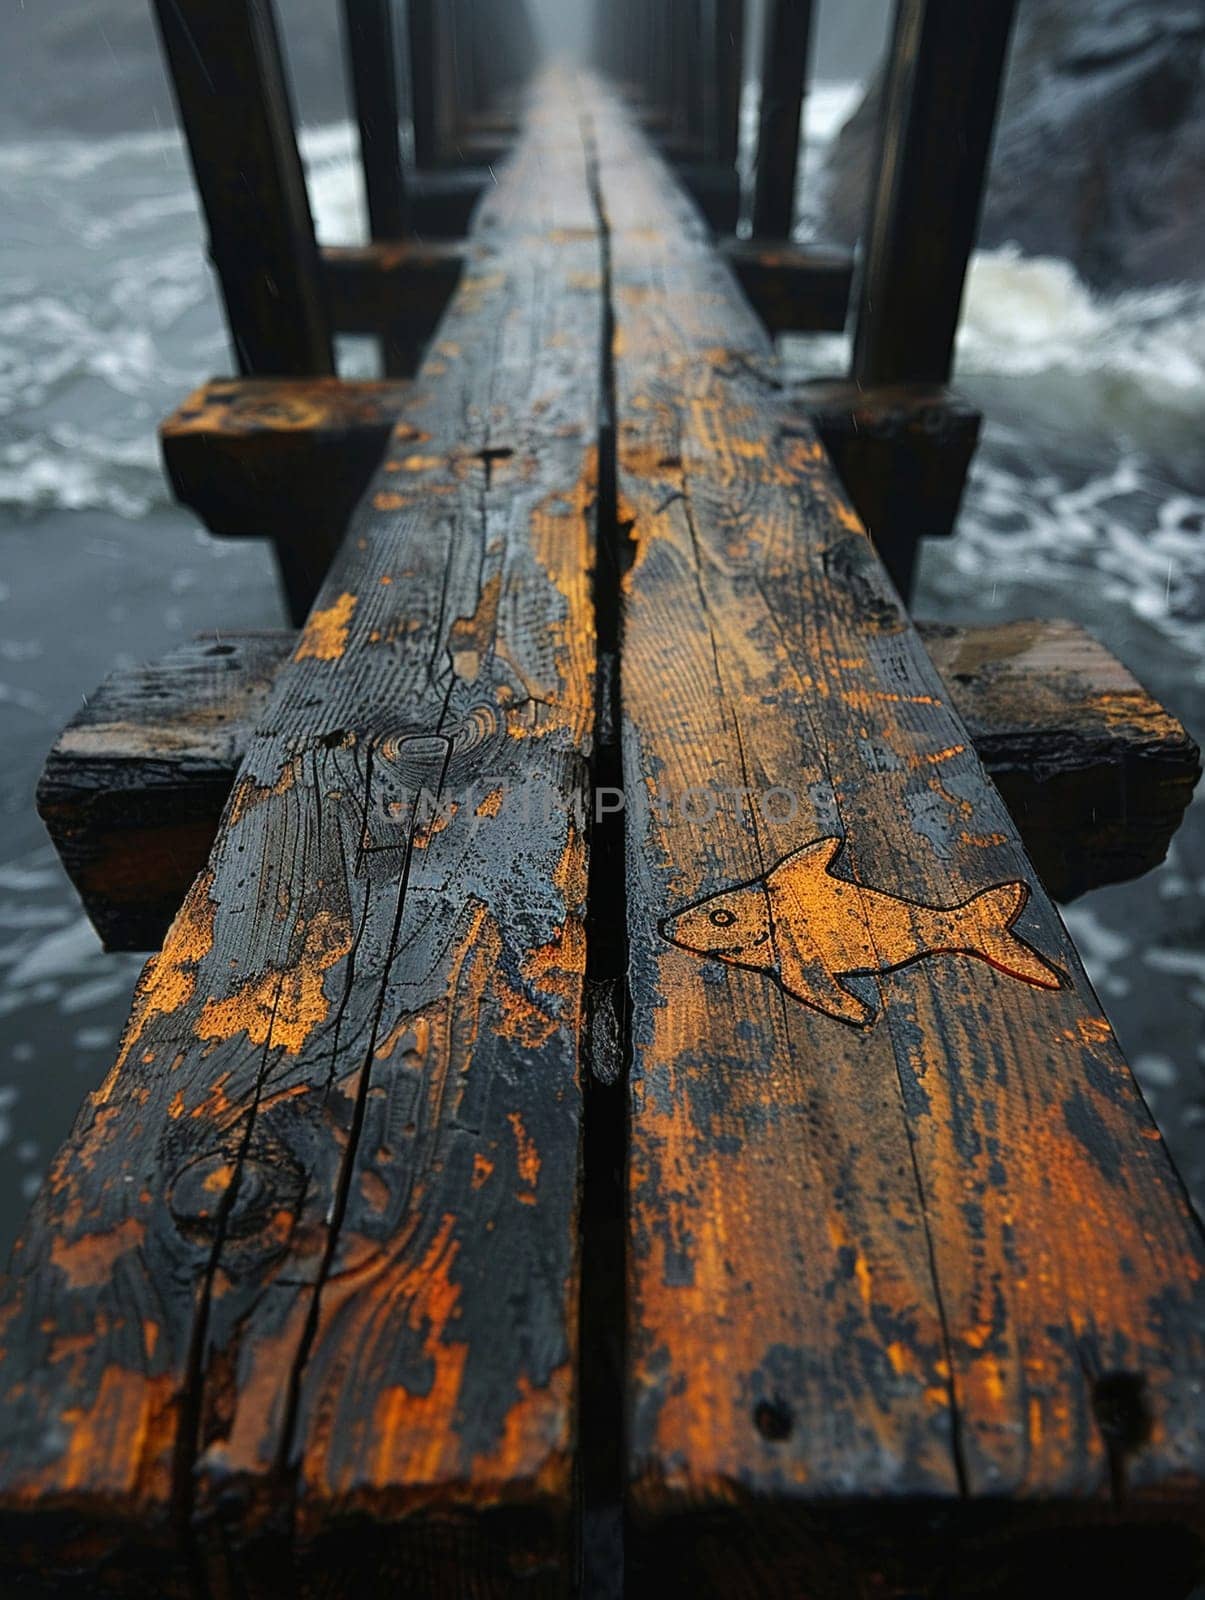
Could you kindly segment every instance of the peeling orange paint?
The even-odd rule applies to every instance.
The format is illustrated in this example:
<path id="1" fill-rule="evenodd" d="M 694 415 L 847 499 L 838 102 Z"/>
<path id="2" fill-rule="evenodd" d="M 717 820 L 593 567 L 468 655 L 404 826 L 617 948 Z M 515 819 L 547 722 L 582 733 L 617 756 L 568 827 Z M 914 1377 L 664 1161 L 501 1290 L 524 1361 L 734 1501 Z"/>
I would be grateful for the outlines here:
<path id="1" fill-rule="evenodd" d="M 346 648 L 351 618 L 357 604 L 357 596 L 345 591 L 329 606 L 312 612 L 304 628 L 293 659 L 297 661 L 308 659 L 331 661 L 340 659 Z"/>
<path id="2" fill-rule="evenodd" d="M 503 789 L 499 787 L 490 791 L 479 803 L 475 809 L 475 815 L 479 818 L 489 818 L 496 817 L 500 812 L 503 800 Z"/>
<path id="3" fill-rule="evenodd" d="M 533 1141 L 525 1128 L 520 1114 L 515 1111 L 508 1114 L 507 1118 L 515 1138 L 517 1150 L 517 1163 L 520 1180 L 534 1190 L 537 1184 L 541 1165 L 539 1154 Z"/>
<path id="4" fill-rule="evenodd" d="M 446 1213 L 422 1261 L 402 1274 L 392 1297 L 401 1306 L 408 1326 L 423 1337 L 423 1349 L 432 1373 L 424 1392 L 411 1392 L 401 1385 L 383 1387 L 372 1408 L 376 1436 L 371 1474 L 375 1482 L 436 1481 L 445 1452 L 454 1441 L 449 1424 L 456 1413 L 468 1346 L 446 1338 L 459 1305 L 460 1289 L 450 1278 L 460 1248 L 455 1238 L 456 1216 Z"/>
<path id="5" fill-rule="evenodd" d="M 323 973 L 344 958 L 351 947 L 351 929 L 348 917 L 324 910 L 317 913 L 308 926 L 300 955 L 293 967 L 269 971 L 240 985 L 229 998 L 207 1000 L 195 1028 L 202 1039 L 226 1039 L 244 1031 L 253 1044 L 284 1048 L 290 1054 L 298 1054 L 314 1028 L 326 1019 L 330 1005 L 324 990 Z"/>
<path id="6" fill-rule="evenodd" d="M 196 985 L 198 967 L 212 949 L 217 906 L 210 897 L 214 881 L 213 869 L 207 869 L 195 882 L 168 932 L 162 951 L 148 960 L 136 990 L 133 1007 L 117 1060 L 95 1097 L 98 1104 L 108 1100 L 115 1086 L 118 1074 L 150 1023 L 155 1017 L 174 1013 L 192 999 Z"/>
<path id="7" fill-rule="evenodd" d="M 145 1225 L 135 1217 L 126 1217 L 114 1226 L 73 1239 L 58 1234 L 52 1241 L 50 1255 L 51 1263 L 65 1274 L 67 1288 L 73 1290 L 95 1287 L 108 1281 L 112 1276 L 116 1262 L 123 1255 L 140 1247 L 145 1237 Z"/>

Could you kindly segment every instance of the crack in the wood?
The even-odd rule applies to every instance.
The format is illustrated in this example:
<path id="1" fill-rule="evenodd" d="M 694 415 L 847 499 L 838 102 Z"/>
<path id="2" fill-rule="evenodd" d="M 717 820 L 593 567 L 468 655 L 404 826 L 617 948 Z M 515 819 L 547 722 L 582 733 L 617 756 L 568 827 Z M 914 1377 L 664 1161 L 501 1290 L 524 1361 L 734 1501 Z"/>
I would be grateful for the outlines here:
<path id="1" fill-rule="evenodd" d="M 230 1181 L 221 1197 L 214 1218 L 214 1238 L 201 1282 L 201 1290 L 193 1321 L 187 1356 L 173 1463 L 173 1513 L 186 1555 L 190 1584 L 199 1600 L 205 1600 L 211 1591 L 193 1520 L 196 1497 L 196 1472 L 206 1389 L 204 1360 L 213 1290 L 231 1216 L 237 1200 L 261 1098 L 284 977 L 282 970 L 278 976 L 267 1033 L 256 1073 L 255 1085 L 245 1130 L 235 1157 Z"/>
<path id="2" fill-rule="evenodd" d="M 624 1295 L 626 1231 L 624 1198 L 627 1134 L 627 1068 L 631 1053 L 625 831 L 621 812 L 599 819 L 596 812 L 590 828 L 586 923 L 585 1034 L 587 1059 L 582 1156 L 581 1252 L 590 1269 L 581 1274 L 579 1334 L 580 1385 L 578 1458 L 582 1484 L 581 1547 L 585 1592 L 602 1596 L 616 1593 L 622 1562 L 625 1438 L 615 1419 L 624 1415 L 624 1322 L 614 1314 Z M 619 666 L 623 634 L 622 582 L 633 555 L 629 524 L 619 516 L 616 422 L 615 321 L 611 240 L 593 124 L 587 112 L 580 117 L 588 187 L 598 232 L 602 299 L 594 589 L 597 658 L 593 781 L 623 791 L 623 771 L 618 729 Z"/>
<path id="3" fill-rule="evenodd" d="M 290 1537 L 294 1545 L 299 1467 L 290 1464 L 299 1420 L 302 1379 L 318 1332 L 322 1292 L 332 1272 L 354 1179 L 372 1077 L 372 1064 L 380 1032 L 404 915 L 413 856 L 417 818 L 412 818 L 406 837 L 405 852 L 386 949 L 388 953 L 380 978 L 366 1045 L 363 1052 L 350 1125 L 329 1214 L 326 1241 L 317 1272 L 303 1329 L 291 1366 L 278 1444 L 277 1471 L 288 1481 Z M 445 740 L 443 761 L 436 790 L 437 799 L 442 794 L 451 754 L 451 740 Z"/>

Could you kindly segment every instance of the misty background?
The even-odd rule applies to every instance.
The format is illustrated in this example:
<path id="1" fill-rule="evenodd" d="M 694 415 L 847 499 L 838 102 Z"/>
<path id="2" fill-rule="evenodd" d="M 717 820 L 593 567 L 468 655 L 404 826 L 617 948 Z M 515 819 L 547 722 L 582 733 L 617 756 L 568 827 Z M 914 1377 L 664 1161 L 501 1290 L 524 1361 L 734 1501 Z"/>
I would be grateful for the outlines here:
<path id="1" fill-rule="evenodd" d="M 263 544 L 213 540 L 172 501 L 159 466 L 155 426 L 199 382 L 233 370 L 198 209 L 146 0 L 8 0 L 0 10 L 0 654 L 0 1232 L 0 1256 L 81 1101 L 110 1066 L 142 958 L 103 955 L 34 813 L 33 793 L 48 747 L 84 697 L 114 668 L 153 659 L 197 633 L 284 626 L 271 560 Z M 962 622 L 1070 615 L 1096 632 L 1201 740 L 1205 717 L 1205 6 L 1173 0 L 1021 0 L 982 234 L 966 294 L 955 381 L 988 418 L 956 537 L 924 547 L 914 610 L 918 615 Z M 1200 1206 L 1205 1202 L 1205 810 L 1197 801 L 1158 871 L 1078 900 L 1064 914 L 1124 1049 Z M 886 0 L 819 0 L 799 197 L 799 235 L 856 242 L 870 173 L 876 78 L 890 11 Z M 365 237 L 363 199 L 347 105 L 336 0 L 279 0 L 317 229 L 328 243 Z M 843 371 L 848 343 L 829 337 L 783 341 L 783 361 L 799 377 Z M 571 51 L 584 37 L 582 8 L 535 0 L 553 45 Z M 340 341 L 341 369 L 350 376 L 373 370 L 363 341 Z M 749 82 L 744 125 L 753 127 L 757 83 Z"/>

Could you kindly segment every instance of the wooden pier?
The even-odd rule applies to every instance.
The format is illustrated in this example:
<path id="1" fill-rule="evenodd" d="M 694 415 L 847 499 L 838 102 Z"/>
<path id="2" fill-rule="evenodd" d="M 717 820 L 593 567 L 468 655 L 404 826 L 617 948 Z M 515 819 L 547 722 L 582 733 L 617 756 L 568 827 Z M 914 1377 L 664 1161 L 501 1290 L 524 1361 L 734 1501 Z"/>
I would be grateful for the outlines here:
<path id="1" fill-rule="evenodd" d="M 349 56 L 374 224 L 371 246 L 324 256 L 312 239 L 269 0 L 174 0 L 159 7 L 242 371 L 187 398 L 162 433 L 172 483 L 215 533 L 273 540 L 296 629 L 210 640 L 107 685 L 55 746 L 38 801 L 88 909 L 112 947 L 152 948 L 116 1061 L 57 1156 L 16 1249 L 0 1310 L 0 1566 L 49 1592 L 146 1596 L 540 1595 L 959 1596 L 1188 1594 L 1205 1538 L 1205 1245 L 1178 1178 L 1052 902 L 1157 861 L 1201 770 L 1192 740 L 1101 647 L 1063 624 L 917 630 L 902 598 L 919 532 L 950 533 L 978 421 L 944 385 L 1011 8 L 983 29 L 938 0 L 900 0 L 884 141 L 902 141 L 870 201 L 872 238 L 854 306 L 856 369 L 802 394 L 785 384 L 772 347 L 786 301 L 815 326 L 850 265 L 792 241 L 778 164 L 774 234 L 731 241 L 742 6 L 712 3 L 599 6 L 593 68 L 537 64 L 518 4 L 409 5 L 416 169 L 396 144 L 398 85 L 381 69 L 391 7 L 348 2 Z M 930 207 L 967 185 L 939 283 L 922 282 L 900 202 L 905 173 Z M 964 163 L 935 164 L 924 86 L 936 50 L 966 73 Z M 333 332 L 352 326 L 380 337 L 387 377 L 354 385 L 333 376 Z M 219 180 L 245 143 L 265 153 L 255 234 Z M 468 234 L 433 240 L 418 216 L 472 190 Z M 484 189 L 464 180 L 494 142 L 510 146 Z M 205 99 L 219 59 L 239 116 Z M 904 282 L 902 308 L 884 318 L 876 275 Z M 760 260 L 766 317 L 740 285 Z"/>

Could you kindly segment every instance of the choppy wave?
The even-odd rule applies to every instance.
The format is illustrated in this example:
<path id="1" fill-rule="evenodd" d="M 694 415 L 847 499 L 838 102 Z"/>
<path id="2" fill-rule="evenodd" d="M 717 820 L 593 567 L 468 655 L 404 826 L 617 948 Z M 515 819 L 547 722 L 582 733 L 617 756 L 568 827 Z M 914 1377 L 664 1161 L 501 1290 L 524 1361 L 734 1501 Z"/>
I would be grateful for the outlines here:
<path id="1" fill-rule="evenodd" d="M 934 567 L 938 584 L 990 572 L 1004 560 L 1038 582 L 1057 582 L 1087 560 L 1138 615 L 1181 636 L 1193 628 L 1203 586 L 1201 396 L 1205 391 L 1205 287 L 1180 285 L 1105 298 L 1092 294 L 1067 263 L 1004 249 L 976 254 L 969 277 L 957 353 L 957 380 L 982 403 L 990 421 L 959 541 Z M 185 155 L 178 134 L 167 130 L 101 140 L 47 139 L 0 146 L 0 195 L 10 220 L 10 260 L 0 299 L 0 505 L 24 516 L 52 508 L 97 509 L 137 519 L 168 504 L 153 426 L 198 380 L 230 366 L 226 340 Z M 304 129 L 301 139 L 317 230 L 324 242 L 351 242 L 367 236 L 355 131 L 347 122 Z M 802 214 L 813 212 L 826 148 L 857 102 L 857 85 L 821 83 L 808 98 Z M 809 340 L 804 364 L 811 370 L 840 370 L 848 356 L 843 339 Z M 78 244 L 51 281 L 45 274 L 48 244 L 68 231 Z M 1035 459 L 1033 438 L 1046 427 L 1057 441 L 1057 453 Z"/>
<path id="2" fill-rule="evenodd" d="M 184 149 L 177 133 L 164 131 L 95 140 L 52 138 L 0 145 L 0 202 L 6 213 L 5 269 L 0 287 L 0 506 L 24 516 L 50 509 L 99 510 L 140 518 L 170 503 L 155 444 L 155 425 L 198 381 L 230 368 L 227 340 Z M 301 137 L 317 231 L 324 241 L 349 243 L 365 237 L 365 206 L 352 126 L 344 123 L 303 130 Z"/>

